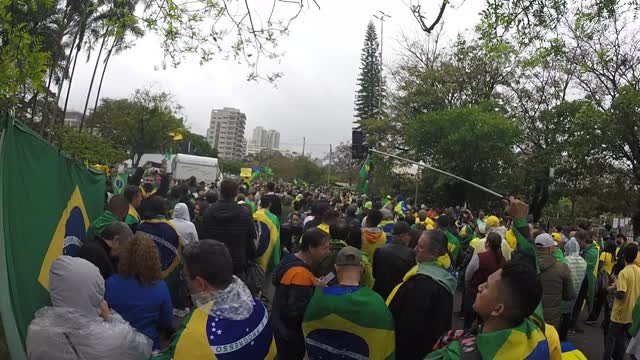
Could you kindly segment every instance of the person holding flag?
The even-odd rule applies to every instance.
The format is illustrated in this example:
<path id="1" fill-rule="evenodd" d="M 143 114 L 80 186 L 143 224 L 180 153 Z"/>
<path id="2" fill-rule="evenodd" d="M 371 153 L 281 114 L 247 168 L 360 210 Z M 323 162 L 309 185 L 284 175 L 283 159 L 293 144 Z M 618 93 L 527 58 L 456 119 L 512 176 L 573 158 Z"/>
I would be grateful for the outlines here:
<path id="1" fill-rule="evenodd" d="M 265 274 L 264 283 L 262 287 L 262 291 L 266 299 L 273 299 L 274 288 L 271 279 L 273 271 L 280 261 L 281 252 L 280 233 L 280 226 L 279 219 L 270 211 L 272 198 L 268 196 L 264 196 L 260 203 L 260 209 L 253 214 L 253 218 L 256 224 L 257 234 L 256 257 L 256 261 Z"/>
<path id="2" fill-rule="evenodd" d="M 328 288 L 317 287 L 305 312 L 302 328 L 305 338 L 307 355 L 310 360 L 318 359 L 337 358 L 346 353 L 355 354 L 349 357 L 365 358 L 377 360 L 382 360 L 394 358 L 395 348 L 395 339 L 393 317 L 380 296 L 369 288 L 360 286 L 363 269 L 360 251 L 354 247 L 348 246 L 341 249 L 337 254 L 335 260 L 335 271 L 337 279 L 337 284 Z"/>

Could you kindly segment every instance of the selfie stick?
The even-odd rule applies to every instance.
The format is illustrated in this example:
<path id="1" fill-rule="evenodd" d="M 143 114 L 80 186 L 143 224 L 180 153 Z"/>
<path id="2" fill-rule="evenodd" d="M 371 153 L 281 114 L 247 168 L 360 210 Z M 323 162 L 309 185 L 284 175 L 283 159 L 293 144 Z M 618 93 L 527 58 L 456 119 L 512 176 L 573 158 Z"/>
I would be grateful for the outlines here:
<path id="1" fill-rule="evenodd" d="M 367 149 L 371 152 L 390 157 L 406 162 L 413 164 L 419 167 L 425 168 L 439 173 L 443 175 L 451 177 L 468 184 L 473 186 L 490 194 L 500 198 L 504 198 L 504 196 L 496 192 L 478 184 L 458 176 L 431 166 L 401 157 L 380 151 L 373 149 Z"/>

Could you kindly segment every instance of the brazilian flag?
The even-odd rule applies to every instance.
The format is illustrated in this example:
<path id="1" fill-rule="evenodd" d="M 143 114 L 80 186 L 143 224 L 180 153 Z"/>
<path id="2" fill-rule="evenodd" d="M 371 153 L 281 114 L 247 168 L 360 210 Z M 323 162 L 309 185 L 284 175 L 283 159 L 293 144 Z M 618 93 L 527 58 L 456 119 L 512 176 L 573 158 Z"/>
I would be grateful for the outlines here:
<path id="1" fill-rule="evenodd" d="M 115 195 L 122 194 L 123 194 L 126 187 L 127 187 L 128 181 L 128 174 L 124 173 L 119 173 L 113 178 L 112 183 Z"/>
<path id="2" fill-rule="evenodd" d="M 273 360 L 276 356 L 276 347 L 273 338 L 273 334 L 267 310 L 261 302 L 254 300 L 252 313 L 246 319 L 236 320 L 222 317 L 216 310 L 212 303 L 202 306 L 191 313 L 183 322 L 181 327 L 172 339 L 172 343 L 158 356 L 153 357 L 154 360 L 194 360 L 199 359 L 216 360 L 234 360 L 257 359 Z"/>
<path id="3" fill-rule="evenodd" d="M 359 174 L 360 176 L 360 180 L 359 189 L 361 193 L 365 194 L 368 192 L 369 178 L 369 174 L 371 166 L 371 161 L 370 156 L 368 156 L 363 164 Z"/>
<path id="4" fill-rule="evenodd" d="M 104 205 L 105 175 L 71 158 L 59 149 L 55 148 L 23 124 L 0 114 L 0 309 L 11 359 L 25 360 L 24 343 L 27 328 L 36 310 L 50 303 L 48 292 L 50 264 L 60 255 L 74 255 L 85 238 L 90 224 L 102 213 Z"/>
<path id="5" fill-rule="evenodd" d="M 168 277 L 180 263 L 182 254 L 182 240 L 175 227 L 171 222 L 164 219 L 152 219 L 144 221 L 138 226 L 137 233 L 141 233 L 152 239 L 158 248 L 160 259 L 163 279 Z"/>
<path id="6" fill-rule="evenodd" d="M 302 326 L 308 355 L 310 359 L 371 359 L 378 360 L 395 359 L 395 337 L 393 317 L 381 297 L 371 289 L 364 287 L 352 287 L 335 286 L 327 288 L 316 288 L 313 296 L 307 307 Z"/>
<path id="7" fill-rule="evenodd" d="M 257 261 L 264 271 L 267 273 L 274 269 L 280 261 L 281 248 L 280 247 L 280 224 L 278 218 L 267 209 L 260 209 L 253 214 L 254 219 L 256 226 L 257 237 L 256 242 Z"/>
<path id="8" fill-rule="evenodd" d="M 526 320 L 516 327 L 499 331 L 479 334 L 474 338 L 467 338 L 461 341 L 454 341 L 444 348 L 428 354 L 425 359 L 432 360 L 458 360 L 466 357 L 487 360 L 491 359 L 512 360 L 547 360 L 551 358 L 548 342 L 543 331 L 533 322 L 529 320 Z M 469 352 L 477 352 L 479 356 L 470 355 Z M 475 339 L 475 349 L 468 348 L 472 345 Z M 467 353 L 464 357 L 462 353 Z"/>

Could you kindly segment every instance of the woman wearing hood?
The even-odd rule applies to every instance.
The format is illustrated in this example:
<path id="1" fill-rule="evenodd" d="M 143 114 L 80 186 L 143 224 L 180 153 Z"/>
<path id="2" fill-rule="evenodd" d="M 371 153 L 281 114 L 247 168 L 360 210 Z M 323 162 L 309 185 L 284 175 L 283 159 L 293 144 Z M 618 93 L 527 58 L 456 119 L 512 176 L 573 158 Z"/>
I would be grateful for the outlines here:
<path id="1" fill-rule="evenodd" d="M 189 211 L 187 205 L 184 203 L 177 203 L 174 208 L 172 221 L 178 233 L 183 239 L 184 246 L 188 245 L 199 240 L 195 225 L 191 221 Z"/>
<path id="2" fill-rule="evenodd" d="M 36 312 L 34 320 L 29 325 L 26 342 L 28 358 L 32 360 L 66 360 L 83 359 L 106 360 L 110 359 L 127 360 L 149 359 L 153 342 L 134 329 L 115 312 L 110 312 L 107 304 L 104 299 L 105 283 L 97 267 L 84 259 L 67 256 L 60 256 L 51 265 L 49 290 L 52 306 L 43 307 Z"/>

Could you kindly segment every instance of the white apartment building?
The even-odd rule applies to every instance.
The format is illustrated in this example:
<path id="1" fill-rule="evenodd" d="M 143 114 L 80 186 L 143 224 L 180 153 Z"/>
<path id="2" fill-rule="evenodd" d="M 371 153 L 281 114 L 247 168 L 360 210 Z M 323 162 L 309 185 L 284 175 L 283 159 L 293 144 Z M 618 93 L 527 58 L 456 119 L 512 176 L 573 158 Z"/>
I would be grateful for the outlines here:
<path id="1" fill-rule="evenodd" d="M 246 149 L 246 144 L 244 138 L 244 133 L 246 122 L 246 115 L 237 109 L 226 107 L 222 109 L 215 109 L 211 111 L 210 126 L 207 131 L 207 140 L 211 146 L 217 149 L 220 158 L 227 159 L 234 159 L 239 160 L 244 156 Z"/>
<path id="2" fill-rule="evenodd" d="M 264 150 L 279 150 L 280 133 L 278 131 L 271 129 L 266 129 L 258 125 L 252 132 L 252 137 L 247 143 L 246 154 L 256 154 Z"/>

